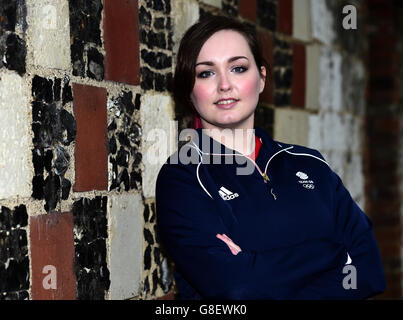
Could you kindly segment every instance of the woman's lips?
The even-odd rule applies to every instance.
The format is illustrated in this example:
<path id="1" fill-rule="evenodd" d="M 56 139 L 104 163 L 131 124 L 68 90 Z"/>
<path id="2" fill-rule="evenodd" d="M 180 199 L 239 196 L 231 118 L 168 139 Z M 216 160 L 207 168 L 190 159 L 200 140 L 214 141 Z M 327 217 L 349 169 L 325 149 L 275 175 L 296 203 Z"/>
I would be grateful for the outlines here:
<path id="1" fill-rule="evenodd" d="M 230 100 L 235 100 L 233 102 L 220 104 L 221 103 L 217 103 L 223 100 L 221 100 L 215 103 L 216 106 L 221 109 L 229 109 L 236 105 L 237 104 L 239 100 L 233 99 Z"/>

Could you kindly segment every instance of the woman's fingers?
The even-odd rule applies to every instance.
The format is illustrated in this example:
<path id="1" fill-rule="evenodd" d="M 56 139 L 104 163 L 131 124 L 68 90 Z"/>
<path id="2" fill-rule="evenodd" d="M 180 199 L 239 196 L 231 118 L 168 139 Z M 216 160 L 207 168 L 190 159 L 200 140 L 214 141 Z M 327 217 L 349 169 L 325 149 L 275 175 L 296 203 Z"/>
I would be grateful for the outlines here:
<path id="1" fill-rule="evenodd" d="M 222 234 L 224 235 L 218 234 L 215 236 L 221 240 L 226 243 L 230 250 L 231 250 L 232 254 L 237 255 L 241 250 L 241 248 L 234 243 L 233 242 L 231 239 L 224 234 Z"/>
<path id="2" fill-rule="evenodd" d="M 224 234 L 223 233 L 223 237 L 227 239 L 235 249 L 241 251 L 241 248 L 232 241 L 232 239 L 231 239 L 227 236 Z"/>

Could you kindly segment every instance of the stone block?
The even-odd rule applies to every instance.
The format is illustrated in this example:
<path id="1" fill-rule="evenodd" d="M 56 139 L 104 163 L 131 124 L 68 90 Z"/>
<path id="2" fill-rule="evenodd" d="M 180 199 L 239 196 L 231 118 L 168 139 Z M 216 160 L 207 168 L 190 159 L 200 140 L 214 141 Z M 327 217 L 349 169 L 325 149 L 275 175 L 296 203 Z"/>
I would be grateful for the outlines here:
<path id="1" fill-rule="evenodd" d="M 311 41 L 311 13 L 310 0 L 293 0 L 293 21 L 292 25 L 293 29 L 293 37 L 305 41 Z"/>
<path id="2" fill-rule="evenodd" d="M 105 56 L 105 79 L 132 85 L 138 85 L 140 82 L 140 59 L 139 55 L 138 0 L 104 0 L 104 39 L 106 55 Z"/>
<path id="3" fill-rule="evenodd" d="M 320 83 L 319 62 L 321 54 L 321 46 L 316 44 L 306 46 L 306 88 L 305 105 L 307 109 L 315 110 L 319 110 L 319 99 Z"/>
<path id="4" fill-rule="evenodd" d="M 0 90 L 0 199 L 4 199 L 15 196 L 24 197 L 29 197 L 31 192 L 30 184 L 32 180 L 33 174 L 31 167 L 31 163 L 32 159 L 30 147 L 30 126 L 31 118 L 29 113 L 28 90 L 25 80 L 15 73 L 7 71 L 0 71 L 0 77 L 1 81 Z"/>
<path id="5" fill-rule="evenodd" d="M 142 142 L 144 171 L 142 173 L 143 188 L 144 198 L 155 197 L 155 183 L 160 168 L 167 159 L 177 148 L 175 141 L 177 133 L 177 123 L 173 121 L 174 117 L 174 108 L 172 100 L 169 96 L 156 94 L 157 95 L 142 95 L 141 107 L 140 111 L 141 117 L 141 122 L 143 130 Z"/>
<path id="6" fill-rule="evenodd" d="M 110 286 L 110 275 L 107 263 L 107 247 L 106 240 L 108 237 L 107 206 L 108 198 L 105 196 L 97 196 L 93 199 L 81 198 L 73 203 L 72 209 L 74 224 L 75 267 L 74 268 L 77 281 L 77 299 L 82 300 L 104 300 Z"/>
<path id="7" fill-rule="evenodd" d="M 174 15 L 174 25 L 173 32 L 174 52 L 177 52 L 181 38 L 189 27 L 198 21 L 199 17 L 199 6 L 196 0 L 178 0 L 174 2 L 174 9 L 173 7 Z"/>
<path id="8" fill-rule="evenodd" d="M 306 47 L 306 100 L 305 104 L 307 109 L 318 110 L 328 110 L 339 111 L 342 106 L 342 75 L 341 70 L 342 58 L 339 53 L 326 47 L 315 44 Z"/>
<path id="9" fill-rule="evenodd" d="M 262 105 L 258 105 L 255 112 L 255 125 L 263 129 L 271 136 L 273 136 L 274 109 L 270 107 Z"/>
<path id="10" fill-rule="evenodd" d="M 326 112 L 323 117 L 323 128 L 327 128 L 323 130 L 323 149 L 334 150 L 340 152 L 345 152 L 348 148 L 348 141 L 350 138 L 348 135 L 348 131 L 349 125 L 344 116 L 331 112 Z"/>
<path id="11" fill-rule="evenodd" d="M 200 2 L 220 9 L 222 8 L 222 0 L 200 0 Z"/>
<path id="12" fill-rule="evenodd" d="M 74 110 L 77 126 L 75 153 L 75 183 L 73 189 L 75 191 L 107 190 L 108 186 L 108 179 L 107 122 L 106 99 L 106 89 L 87 85 L 73 84 Z"/>
<path id="13" fill-rule="evenodd" d="M 24 39 L 13 33 L 9 33 L 1 36 L 0 41 L 0 68 L 4 66 L 8 69 L 16 71 L 20 76 L 24 75 L 26 71 L 26 58 L 27 52 L 25 39 Z M 1 19 L 8 20 L 3 16 L 2 16 L 0 12 Z M 12 16 L 11 12 L 7 13 Z M 1 24 L 0 27 L 1 30 Z"/>
<path id="14" fill-rule="evenodd" d="M 330 49 L 326 47 L 322 47 L 321 51 L 320 64 L 320 81 L 319 104 L 321 109 L 327 109 L 335 111 L 339 111 L 342 106 L 342 76 L 341 69 L 342 59 L 341 55 L 337 52 Z"/>
<path id="15" fill-rule="evenodd" d="M 335 173 L 339 175 L 341 179 L 343 179 L 345 170 L 346 154 L 346 153 L 341 151 L 335 150 L 329 150 L 331 151 L 326 151 L 323 153 L 327 156 L 325 158 L 328 163 L 330 167 Z"/>
<path id="16" fill-rule="evenodd" d="M 33 300 L 74 300 L 76 297 L 76 281 L 73 269 L 74 265 L 73 215 L 70 213 L 47 213 L 49 214 L 30 217 L 30 243 L 32 274 L 32 285 L 31 292 Z"/>
<path id="17" fill-rule="evenodd" d="M 143 264 L 142 243 L 143 245 L 143 214 L 144 206 L 140 194 L 124 194 L 120 195 L 114 195 L 110 197 L 109 209 L 109 242 L 110 270 L 110 299 L 119 300 L 131 298 L 139 294 Z"/>
<path id="18" fill-rule="evenodd" d="M 345 186 L 348 190 L 353 198 L 361 208 L 363 210 L 363 206 L 365 201 L 364 182 L 363 167 L 362 160 L 362 155 L 358 153 L 352 153 L 347 159 L 344 173 L 343 180 Z"/>
<path id="19" fill-rule="evenodd" d="M 274 82 L 274 104 L 277 106 L 291 106 L 291 92 L 293 73 L 293 61 L 292 46 L 290 42 L 282 39 L 274 35 L 274 66 L 273 70 Z"/>
<path id="20" fill-rule="evenodd" d="M 26 228 L 28 223 L 28 218 L 26 206 L 22 204 L 13 209 L 3 206 L 0 209 L 0 300 L 27 300 L 29 296 L 28 292 L 30 284 L 30 264 L 28 252 L 28 245 Z"/>
<path id="21" fill-rule="evenodd" d="M 350 114 L 344 114 L 345 119 L 346 133 L 347 140 L 346 143 L 346 147 L 356 153 L 361 153 L 363 148 L 364 131 L 363 126 L 363 121 L 361 118 L 355 117 Z"/>
<path id="22" fill-rule="evenodd" d="M 342 100 L 342 104 L 345 109 L 355 114 L 359 115 L 363 115 L 365 111 L 365 104 L 366 78 L 365 69 L 361 61 L 347 57 L 342 59 L 341 73 L 342 71 L 342 93 L 343 91 Z"/>
<path id="23" fill-rule="evenodd" d="M 274 120 L 274 139 L 280 141 L 287 143 L 296 144 L 306 146 L 308 143 L 309 122 L 308 117 L 308 113 L 303 111 L 298 110 L 286 109 L 275 109 Z"/>
<path id="24" fill-rule="evenodd" d="M 70 70 L 70 34 L 69 11 L 69 5 L 68 0 L 46 0 L 42 1 L 26 0 L 27 10 L 27 23 L 30 27 L 27 29 L 28 35 L 29 47 L 33 51 L 27 56 L 32 60 L 28 63 L 38 66 L 57 69 Z"/>
<path id="25" fill-rule="evenodd" d="M 278 1 L 276 0 L 258 0 L 257 3 L 257 18 L 258 24 L 262 27 L 274 32 L 275 30 L 276 32 L 277 22 L 277 11 Z"/>
<path id="26" fill-rule="evenodd" d="M 76 76 L 84 77 L 88 76 L 99 81 L 104 79 L 104 58 L 100 51 L 102 47 L 101 33 L 100 26 L 102 18 L 102 11 L 103 9 L 102 0 L 94 0 L 90 1 L 82 0 L 76 0 L 74 1 L 69 1 L 70 25 L 71 47 L 71 54 L 72 74 Z"/>
<path id="27" fill-rule="evenodd" d="M 308 117 L 308 128 L 309 126 L 308 134 L 308 138 L 307 147 L 309 147 L 317 150 L 320 151 L 323 149 L 323 125 L 321 116 L 314 114 L 310 114 Z"/>
<path id="28" fill-rule="evenodd" d="M 332 45 L 336 38 L 336 34 L 334 24 L 334 18 L 331 11 L 327 6 L 326 1 L 311 0 L 311 19 L 312 37 L 318 40 L 327 45 Z"/>

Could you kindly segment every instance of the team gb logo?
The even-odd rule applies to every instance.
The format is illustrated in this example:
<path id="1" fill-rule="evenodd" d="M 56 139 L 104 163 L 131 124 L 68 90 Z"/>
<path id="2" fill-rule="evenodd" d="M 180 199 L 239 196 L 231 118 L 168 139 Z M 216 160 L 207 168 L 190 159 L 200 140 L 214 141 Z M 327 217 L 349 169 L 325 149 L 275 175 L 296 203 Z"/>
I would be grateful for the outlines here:
<path id="1" fill-rule="evenodd" d="M 304 173 L 299 171 L 299 172 L 296 173 L 296 177 L 297 175 L 300 179 L 304 180 L 308 179 L 308 175 Z"/>

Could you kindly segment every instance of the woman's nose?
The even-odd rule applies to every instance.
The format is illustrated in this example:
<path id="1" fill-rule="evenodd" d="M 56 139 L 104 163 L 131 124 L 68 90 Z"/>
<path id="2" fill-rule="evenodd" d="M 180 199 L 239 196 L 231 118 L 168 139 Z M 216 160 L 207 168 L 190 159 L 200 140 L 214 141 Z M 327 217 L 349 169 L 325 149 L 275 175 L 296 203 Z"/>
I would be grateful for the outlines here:
<path id="1" fill-rule="evenodd" d="M 218 87 L 219 91 L 227 91 L 231 89 L 232 88 L 232 84 L 231 84 L 230 80 L 227 75 L 223 74 L 221 74 L 220 77 L 219 85 Z"/>

